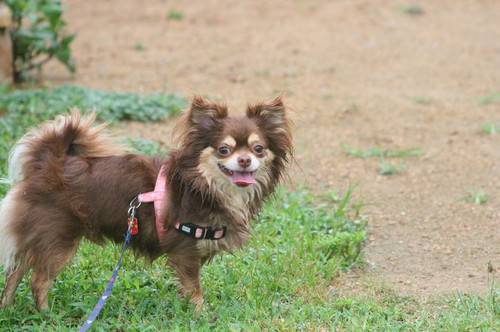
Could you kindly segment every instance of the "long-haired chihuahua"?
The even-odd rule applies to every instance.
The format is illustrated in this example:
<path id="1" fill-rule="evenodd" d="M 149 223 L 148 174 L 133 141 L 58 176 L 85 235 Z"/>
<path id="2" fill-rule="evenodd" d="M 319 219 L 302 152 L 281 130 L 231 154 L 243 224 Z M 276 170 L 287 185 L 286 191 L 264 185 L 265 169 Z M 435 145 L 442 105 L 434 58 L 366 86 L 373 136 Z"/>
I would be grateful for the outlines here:
<path id="1" fill-rule="evenodd" d="M 263 203 L 273 192 L 293 157 L 291 130 L 291 122 L 281 98 L 248 106 L 244 115 L 229 115 L 226 106 L 195 96 L 190 107 L 175 129 L 178 147 L 164 158 L 127 154 L 125 148 L 116 144 L 103 132 L 105 125 L 94 125 L 95 113 L 83 116 L 76 111 L 30 130 L 15 146 L 9 158 L 9 176 L 12 186 L 0 205 L 0 262 L 6 270 L 5 288 L 1 298 L 1 307 L 9 305 L 22 278 L 30 269 L 34 270 L 30 284 L 38 310 L 48 309 L 48 291 L 54 279 L 72 259 L 83 236 L 102 246 L 108 240 L 123 242 L 128 229 L 127 217 L 130 205 L 142 203 L 137 209 L 137 220 L 130 243 L 132 249 L 150 262 L 164 254 L 180 282 L 183 294 L 199 308 L 203 301 L 200 273 L 202 265 L 222 250 L 231 252 L 241 247 L 250 235 L 250 222 L 256 218 Z"/>

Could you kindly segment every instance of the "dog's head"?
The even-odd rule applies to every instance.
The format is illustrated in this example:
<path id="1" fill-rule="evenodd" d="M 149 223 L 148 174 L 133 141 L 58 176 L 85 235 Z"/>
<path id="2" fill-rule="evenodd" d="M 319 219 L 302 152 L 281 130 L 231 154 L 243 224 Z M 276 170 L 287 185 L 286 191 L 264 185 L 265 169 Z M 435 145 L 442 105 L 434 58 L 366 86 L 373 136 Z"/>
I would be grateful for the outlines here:
<path id="1" fill-rule="evenodd" d="M 229 116 L 225 105 L 218 104 L 199 97 L 195 97 L 190 108 L 186 114 L 182 123 L 180 131 L 182 144 L 181 149 L 191 156 L 193 163 L 196 159 L 196 168 L 199 176 L 205 179 L 209 185 L 238 187 L 252 190 L 252 186 L 264 187 L 270 191 L 284 173 L 286 165 L 292 156 L 291 129 L 291 123 L 287 116 L 285 107 L 280 97 L 269 102 L 248 106 L 245 115 L 239 115 Z"/>

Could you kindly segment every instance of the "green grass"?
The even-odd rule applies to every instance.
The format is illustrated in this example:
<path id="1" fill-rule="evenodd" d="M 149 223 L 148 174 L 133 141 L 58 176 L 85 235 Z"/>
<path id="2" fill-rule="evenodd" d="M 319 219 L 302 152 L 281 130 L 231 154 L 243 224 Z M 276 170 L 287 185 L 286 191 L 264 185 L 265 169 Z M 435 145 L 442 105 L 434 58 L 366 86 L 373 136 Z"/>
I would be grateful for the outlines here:
<path id="1" fill-rule="evenodd" d="M 0 95 L 0 111 L 7 111 L 9 115 L 17 117 L 22 116 L 27 116 L 38 122 L 64 112 L 71 107 L 76 107 L 82 110 L 89 110 L 96 109 L 101 120 L 110 121 L 121 121 L 126 120 L 148 122 L 158 121 L 176 113 L 188 104 L 180 96 L 161 93 L 154 93 L 146 95 L 127 92 L 113 92 L 68 85 L 64 85 L 51 90 L 47 89 L 33 90 L 20 90 Z"/>
<path id="2" fill-rule="evenodd" d="M 149 156 L 165 154 L 167 150 L 161 143 L 157 141 L 138 138 L 133 139 L 125 138 L 120 142 L 130 147 L 132 153 L 138 153 Z"/>
<path id="3" fill-rule="evenodd" d="M 170 20 L 179 20 L 179 21 L 184 19 L 184 13 L 180 11 L 174 10 L 173 9 L 168 12 L 167 17 Z"/>
<path id="4" fill-rule="evenodd" d="M 342 144 L 341 146 L 347 154 L 352 157 L 361 158 L 365 159 L 371 157 L 380 157 L 380 163 L 379 174 L 384 175 L 392 175 L 400 172 L 405 169 L 405 163 L 403 162 L 396 165 L 396 164 L 387 161 L 386 158 L 394 158 L 415 157 L 422 156 L 423 152 L 418 148 L 412 148 L 404 150 L 389 150 L 377 148 L 370 148 L 363 150 L 353 148 L 346 144 Z"/>
<path id="5" fill-rule="evenodd" d="M 376 157 L 385 158 L 394 158 L 411 157 L 415 157 L 422 156 L 423 152 L 418 148 L 412 148 L 404 150 L 385 150 L 378 148 L 370 148 L 363 150 L 353 148 L 346 144 L 342 144 L 342 147 L 346 153 L 350 156 L 360 158 Z"/>
<path id="6" fill-rule="evenodd" d="M 432 104 L 432 100 L 428 98 L 422 97 L 416 97 L 413 99 L 414 103 L 421 105 L 428 105 Z"/>
<path id="7" fill-rule="evenodd" d="M 202 278 L 205 294 L 205 309 L 197 316 L 186 301 L 178 299 L 173 275 L 166 267 L 163 259 L 144 269 L 142 261 L 136 262 L 128 251 L 111 297 L 95 324 L 98 330 L 122 329 L 129 330 L 225 330 L 230 327 L 239 330 L 284 330 L 302 327 L 308 329 L 314 326 L 328 328 L 335 326 L 330 319 L 335 313 L 335 302 L 329 299 L 328 292 L 331 281 L 344 270 L 359 262 L 362 258 L 362 246 L 365 236 L 365 222 L 360 213 L 363 204 L 352 202 L 352 188 L 339 200 L 327 195 L 315 196 L 306 190 L 291 192 L 279 191 L 275 199 L 265 206 L 259 220 L 255 223 L 252 240 L 244 249 L 232 255 L 219 256 L 202 270 Z M 17 327 L 26 330 L 58 330 L 64 327 L 74 328 L 81 324 L 92 309 L 105 286 L 119 255 L 119 246 L 110 245 L 102 249 L 86 241 L 81 246 L 73 262 L 57 279 L 50 293 L 50 313 L 38 314 L 33 309 L 33 301 L 26 279 L 20 286 L 16 296 L 16 303 L 3 311 L 0 317 L 0 330 Z"/>
<path id="8" fill-rule="evenodd" d="M 500 102 L 500 92 L 496 92 L 488 96 L 483 97 L 479 100 L 478 104 L 481 106 L 487 105 L 496 102 Z"/>
<path id="9" fill-rule="evenodd" d="M 490 135 L 496 134 L 500 132 L 500 125 L 497 125 L 493 122 L 487 122 L 489 123 L 485 123 L 482 127 L 482 132 L 486 134 L 492 134 Z"/>
<path id="10" fill-rule="evenodd" d="M 134 46 L 134 50 L 139 51 L 143 51 L 147 50 L 147 46 L 146 48 L 142 43 L 136 43 Z"/>
<path id="11" fill-rule="evenodd" d="M 401 6 L 397 8 L 398 12 L 409 15 L 414 16 L 416 16 L 421 15 L 425 13 L 424 9 L 419 5 L 417 4 L 411 4 L 413 5 Z"/>
<path id="12" fill-rule="evenodd" d="M 479 189 L 470 189 L 468 194 L 463 198 L 466 201 L 471 202 L 477 204 L 483 204 L 487 202 L 488 201 L 490 196 L 484 191 L 485 190 L 481 188 Z"/>
<path id="13" fill-rule="evenodd" d="M 404 162 L 397 165 L 388 162 L 383 158 L 381 158 L 380 167 L 379 173 L 382 175 L 391 175 L 395 174 L 404 170 L 405 166 Z"/>

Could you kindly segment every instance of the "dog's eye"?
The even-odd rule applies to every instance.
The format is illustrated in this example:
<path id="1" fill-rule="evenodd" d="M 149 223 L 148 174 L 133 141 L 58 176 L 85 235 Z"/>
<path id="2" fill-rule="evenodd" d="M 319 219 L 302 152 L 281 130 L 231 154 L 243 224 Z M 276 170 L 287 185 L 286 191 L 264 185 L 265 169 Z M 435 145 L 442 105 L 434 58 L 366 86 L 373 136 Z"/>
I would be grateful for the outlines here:
<path id="1" fill-rule="evenodd" d="M 224 146 L 220 147 L 219 146 L 218 150 L 220 154 L 225 155 L 229 154 L 231 151 L 228 147 Z"/>
<path id="2" fill-rule="evenodd" d="M 263 146 L 260 145 L 256 145 L 254 148 L 254 150 L 255 152 L 260 154 L 260 152 L 261 154 L 264 150 Z"/>

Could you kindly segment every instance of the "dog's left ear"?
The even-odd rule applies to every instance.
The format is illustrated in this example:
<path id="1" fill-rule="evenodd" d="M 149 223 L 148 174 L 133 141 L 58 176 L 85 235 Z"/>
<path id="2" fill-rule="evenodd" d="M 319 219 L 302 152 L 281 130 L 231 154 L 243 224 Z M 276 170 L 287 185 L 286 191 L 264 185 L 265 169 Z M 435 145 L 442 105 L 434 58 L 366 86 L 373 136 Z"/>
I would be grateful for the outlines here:
<path id="1" fill-rule="evenodd" d="M 267 127 L 269 129 L 273 129 L 269 127 L 277 127 L 288 126 L 288 120 L 286 114 L 286 109 L 281 97 L 278 97 L 268 102 L 264 102 L 254 105 L 248 106 L 246 113 L 249 118 L 254 118 L 258 120 L 259 124 L 263 127 Z"/>
<path id="2" fill-rule="evenodd" d="M 276 157 L 273 162 L 275 165 L 274 169 L 279 173 L 283 170 L 283 164 L 289 164 L 293 158 L 292 131 L 293 122 L 289 119 L 287 114 L 288 112 L 281 97 L 278 97 L 268 102 L 264 102 L 254 105 L 248 106 L 246 113 L 249 119 L 253 119 L 267 137 L 268 145 Z"/>
<path id="3" fill-rule="evenodd" d="M 198 126 L 205 129 L 209 129 L 212 128 L 214 123 L 218 119 L 226 118 L 228 114 L 227 107 L 224 105 L 218 104 L 208 100 L 200 96 L 195 96 L 193 99 L 190 110 L 188 112 L 188 119 L 189 123 L 193 126 Z"/>

